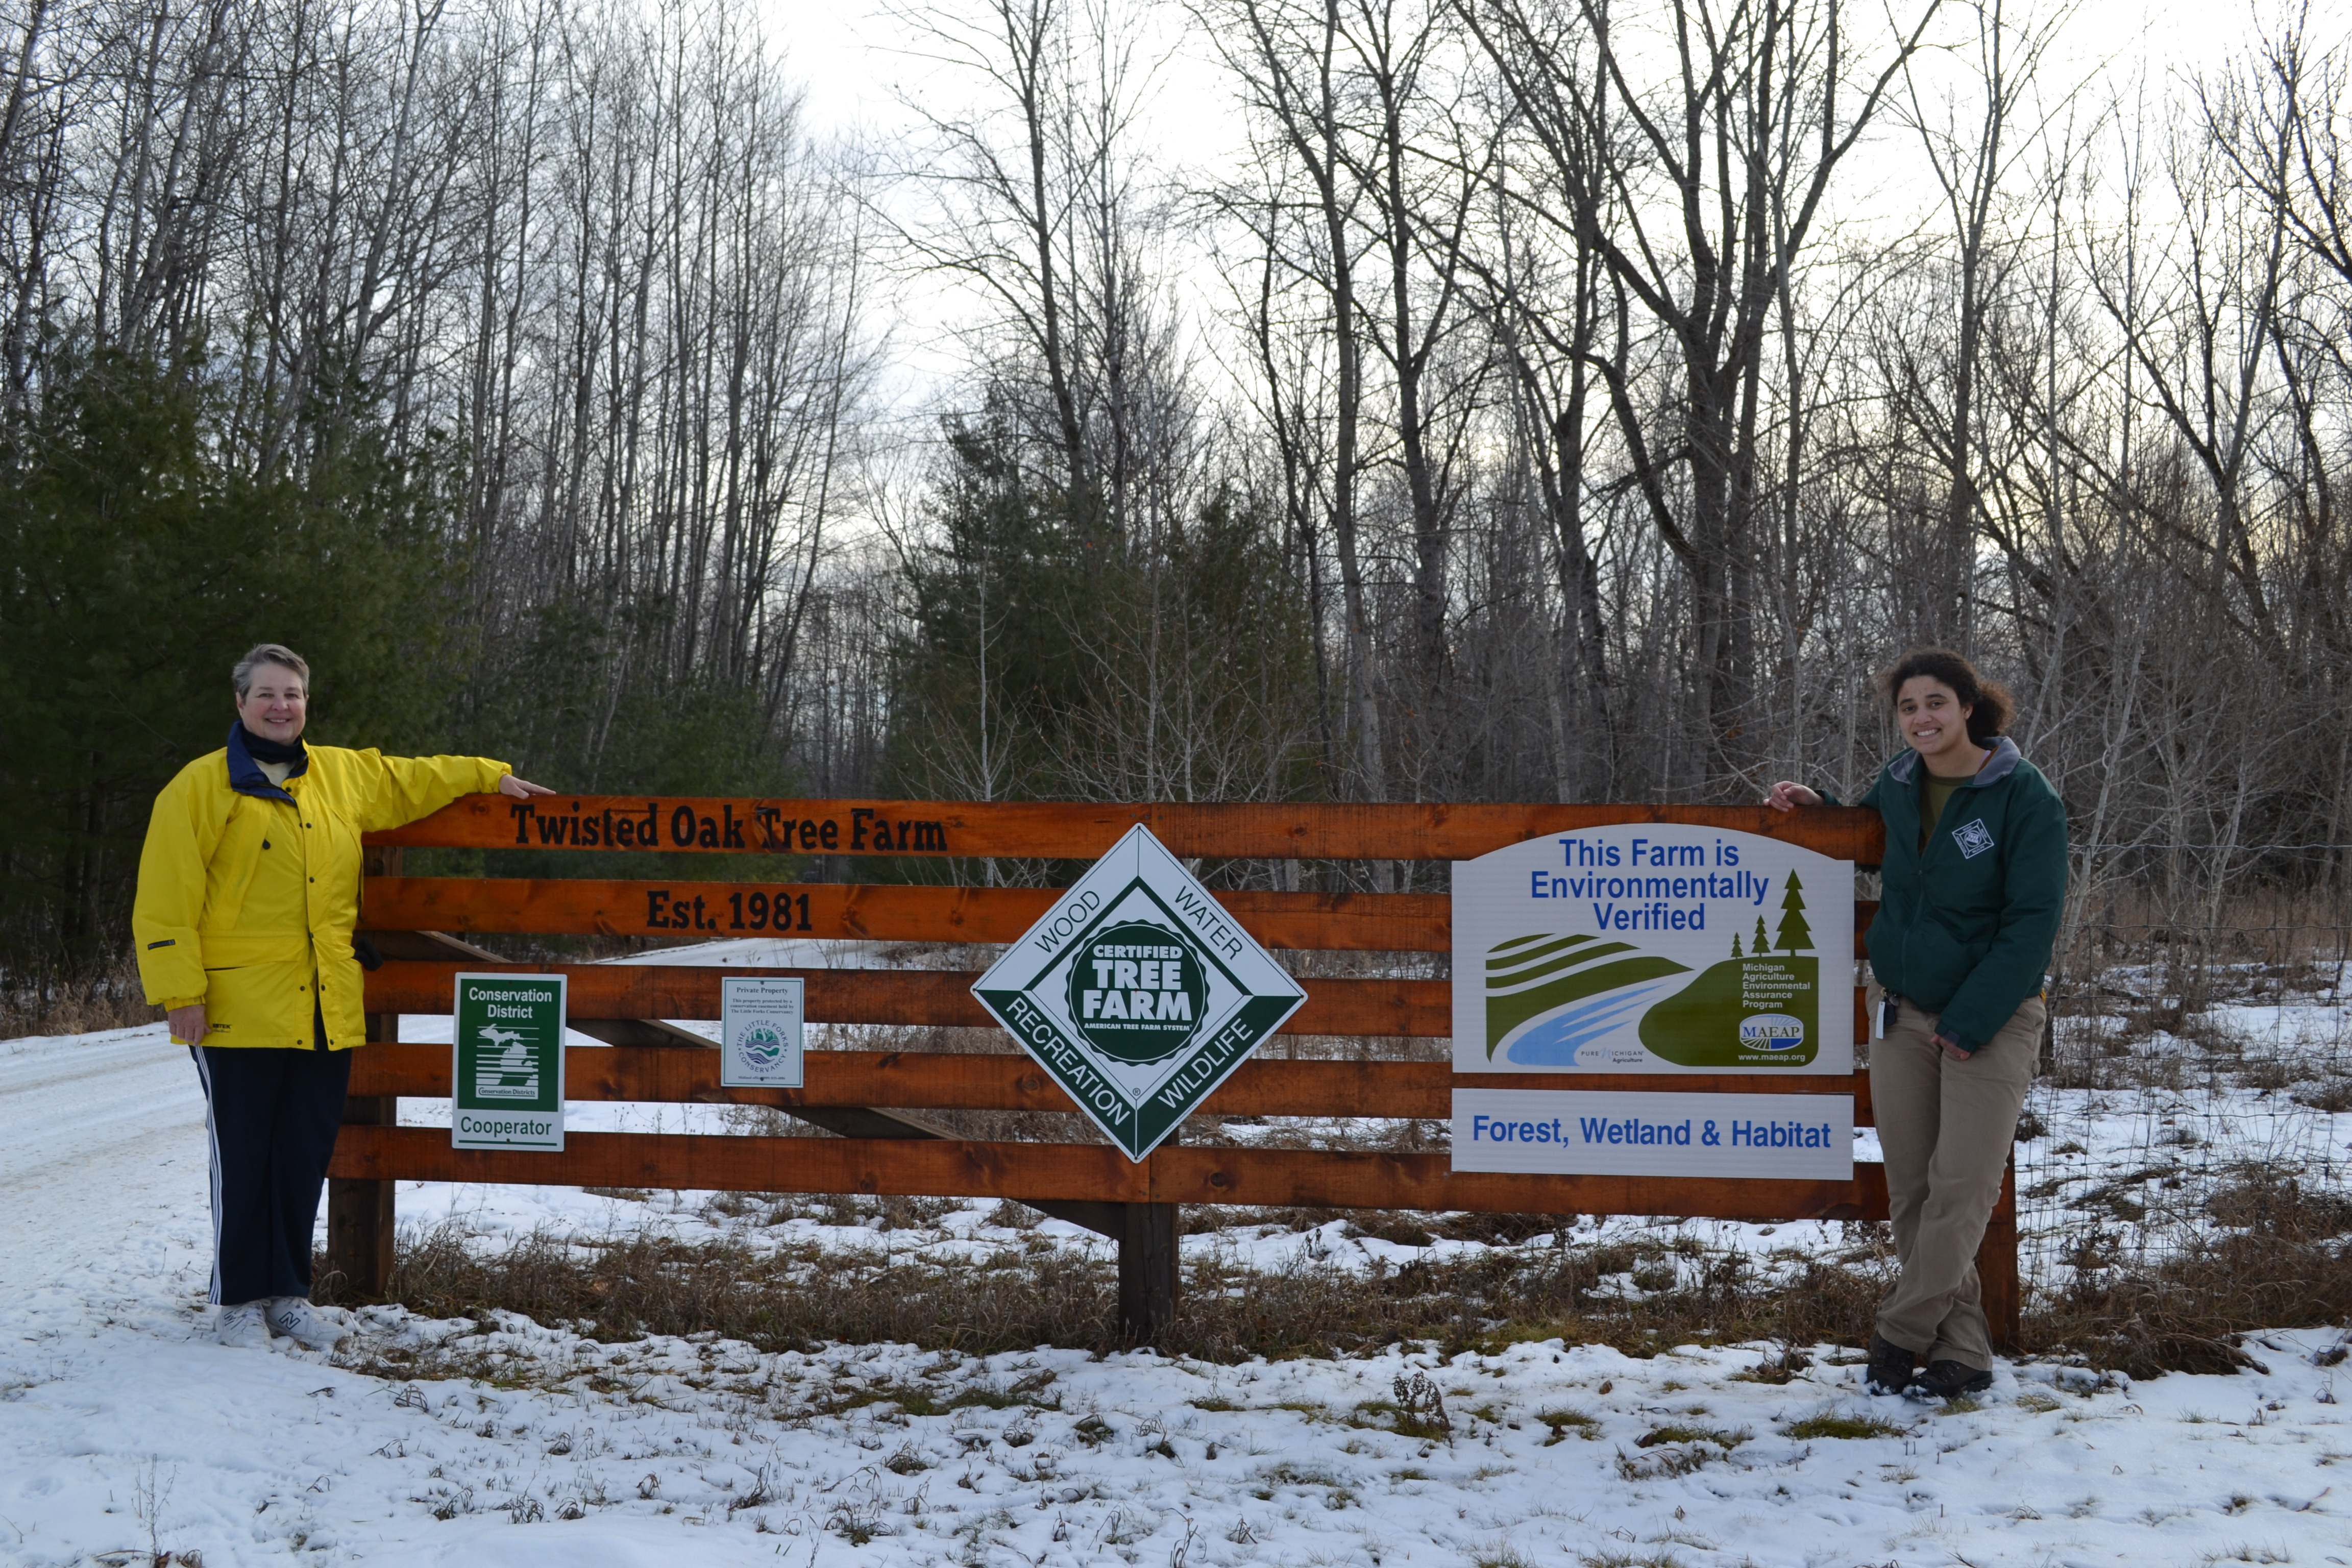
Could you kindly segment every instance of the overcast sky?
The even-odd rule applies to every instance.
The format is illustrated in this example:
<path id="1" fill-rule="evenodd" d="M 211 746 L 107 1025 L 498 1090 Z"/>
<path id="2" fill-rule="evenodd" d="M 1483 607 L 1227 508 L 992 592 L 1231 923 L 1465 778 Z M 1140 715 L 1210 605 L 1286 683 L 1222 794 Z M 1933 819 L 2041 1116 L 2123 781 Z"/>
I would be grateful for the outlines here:
<path id="1" fill-rule="evenodd" d="M 879 0 L 757 0 L 789 72 L 805 84 L 813 129 L 856 135 L 871 147 L 913 146 L 912 120 L 898 95 L 911 90 L 936 107 L 971 90 L 970 81 L 908 50 L 908 28 L 890 18 Z M 2162 97 L 2168 79 L 2221 61 L 2255 33 L 2257 18 L 2279 16 L 2279 4 L 2249 5 L 2242 0 L 2077 0 L 2041 80 L 2051 89 L 2104 77 L 2124 90 L 2138 77 L 2150 101 Z M 1242 126 L 1224 78 L 1178 0 L 1124 0 L 1138 26 L 1160 36 L 1150 143 L 1162 173 L 1198 179 L 1240 151 Z M 968 306 L 951 292 L 919 286 L 901 290 L 892 313 L 893 401 L 919 419 L 959 361 L 947 330 Z M 1908 227 L 1925 198 L 1916 139 L 1882 132 L 1874 148 L 1862 148 L 1838 176 L 1836 215 L 1848 222 L 1881 211 Z M 2324 0 L 2307 12 L 2312 35 L 2352 29 L 2352 4 Z M 1884 12 L 1849 4 L 1848 37 L 1868 40 L 1868 28 Z M 2010 20 L 2051 13 L 2053 0 L 2009 0 Z M 1966 10 L 1947 5 L 1941 22 L 1950 37 L 1968 26 Z M 1895 14 L 1912 16 L 1914 0 L 1897 0 Z"/>

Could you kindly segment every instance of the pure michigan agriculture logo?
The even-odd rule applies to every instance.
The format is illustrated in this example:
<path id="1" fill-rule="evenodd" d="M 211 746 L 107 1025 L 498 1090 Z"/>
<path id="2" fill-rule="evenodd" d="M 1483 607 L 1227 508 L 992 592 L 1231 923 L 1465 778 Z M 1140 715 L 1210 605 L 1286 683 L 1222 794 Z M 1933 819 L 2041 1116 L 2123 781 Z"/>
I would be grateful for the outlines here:
<path id="1" fill-rule="evenodd" d="M 1082 879 L 974 985 L 974 994 L 1116 1143 L 1139 1162 L 1305 1000 L 1304 992 L 1143 827 L 1137 826 Z"/>
<path id="2" fill-rule="evenodd" d="M 1701 827 L 1645 824 L 1604 827 L 1528 842 L 1455 866 L 1454 884 L 1455 1066 L 1461 1071 L 1851 1070 L 1852 865 L 1759 836 Z"/>

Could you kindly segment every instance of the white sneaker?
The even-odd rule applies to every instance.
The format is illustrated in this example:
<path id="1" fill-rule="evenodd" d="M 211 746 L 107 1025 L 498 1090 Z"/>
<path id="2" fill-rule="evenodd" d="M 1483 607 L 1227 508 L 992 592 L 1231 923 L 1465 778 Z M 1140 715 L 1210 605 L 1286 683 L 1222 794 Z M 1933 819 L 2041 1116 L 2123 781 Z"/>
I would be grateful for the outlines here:
<path id="1" fill-rule="evenodd" d="M 220 1343 L 233 1348 L 268 1350 L 270 1345 L 270 1330 L 266 1321 L 263 1304 L 258 1301 L 221 1307 L 217 1313 L 216 1334 Z"/>
<path id="2" fill-rule="evenodd" d="M 305 1298 L 288 1296 L 272 1298 L 267 1302 L 267 1327 L 269 1331 L 291 1339 L 307 1349 L 318 1352 L 331 1352 L 347 1337 L 350 1331 L 318 1313 Z"/>

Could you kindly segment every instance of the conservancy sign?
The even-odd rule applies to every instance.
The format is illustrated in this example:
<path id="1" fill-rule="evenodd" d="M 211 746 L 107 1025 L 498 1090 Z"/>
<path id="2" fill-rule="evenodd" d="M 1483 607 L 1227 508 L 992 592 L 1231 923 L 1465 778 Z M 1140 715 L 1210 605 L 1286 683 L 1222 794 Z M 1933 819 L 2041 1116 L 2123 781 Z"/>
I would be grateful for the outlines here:
<path id="1" fill-rule="evenodd" d="M 1754 834 L 1683 825 L 1627 823 L 1524 842 L 1453 867 L 1454 1066 L 1456 1072 L 1716 1072 L 1749 1070 L 1844 1075 L 1852 1072 L 1853 864 Z"/>
<path id="2" fill-rule="evenodd" d="M 975 984 L 974 994 L 1131 1159 L 1139 1162 L 1305 1001 L 1305 992 L 1144 827 L 1138 825 Z"/>
<path id="3" fill-rule="evenodd" d="M 803 1080 L 804 981 L 797 977 L 780 978 L 726 977 L 721 980 L 721 1084 L 726 1087 L 801 1088 Z"/>
<path id="4" fill-rule="evenodd" d="M 566 982 L 563 976 L 462 973 L 456 977 L 453 1046 L 453 1147 L 561 1152 L 564 1148 L 563 1090 Z"/>

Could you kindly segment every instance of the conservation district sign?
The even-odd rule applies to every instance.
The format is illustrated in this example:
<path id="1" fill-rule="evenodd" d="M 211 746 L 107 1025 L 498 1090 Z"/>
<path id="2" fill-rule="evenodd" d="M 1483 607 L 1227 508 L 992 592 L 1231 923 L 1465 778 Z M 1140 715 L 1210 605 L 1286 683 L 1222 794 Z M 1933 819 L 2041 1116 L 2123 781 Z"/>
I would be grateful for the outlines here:
<path id="1" fill-rule="evenodd" d="M 525 1149 L 561 1152 L 564 1146 L 563 1047 L 566 1014 L 566 981 L 563 976 L 462 973 L 456 976 L 453 1043 L 453 1147 L 478 1149 Z"/>
<path id="2" fill-rule="evenodd" d="M 1686 1072 L 1766 1071 L 1843 1075 L 1853 1072 L 1853 865 L 1761 836 L 1683 825 L 1632 823 L 1527 841 L 1453 867 L 1454 1067 L 1457 1072 Z"/>
<path id="3" fill-rule="evenodd" d="M 973 987 L 974 994 L 1130 1159 L 1139 1162 L 1305 1001 L 1305 992 L 1144 827 L 1138 825 L 1087 872 Z"/>

